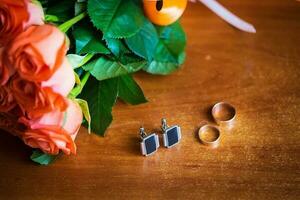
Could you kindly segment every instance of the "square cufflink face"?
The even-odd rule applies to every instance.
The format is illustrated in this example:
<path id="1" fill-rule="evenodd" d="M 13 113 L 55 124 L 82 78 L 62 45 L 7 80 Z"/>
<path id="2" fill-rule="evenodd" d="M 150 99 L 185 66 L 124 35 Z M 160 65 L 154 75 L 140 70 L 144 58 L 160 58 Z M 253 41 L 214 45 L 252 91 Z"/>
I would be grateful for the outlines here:
<path id="1" fill-rule="evenodd" d="M 149 156 L 156 152 L 159 147 L 159 140 L 158 135 L 157 135 L 153 133 L 153 134 L 150 135 L 144 138 L 143 139 L 141 143 L 140 142 L 141 151 L 142 155 L 147 156 Z"/>
<path id="2" fill-rule="evenodd" d="M 173 126 L 167 129 L 166 130 L 163 135 L 164 146 L 168 148 L 170 148 L 179 143 L 181 139 L 181 130 L 179 126 Z"/>

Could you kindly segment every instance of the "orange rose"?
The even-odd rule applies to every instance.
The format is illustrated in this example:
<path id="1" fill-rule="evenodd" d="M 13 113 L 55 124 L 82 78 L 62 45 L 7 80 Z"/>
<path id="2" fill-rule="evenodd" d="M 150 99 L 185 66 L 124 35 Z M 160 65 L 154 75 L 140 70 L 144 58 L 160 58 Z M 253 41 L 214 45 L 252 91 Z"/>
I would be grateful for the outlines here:
<path id="1" fill-rule="evenodd" d="M 16 103 L 13 95 L 10 89 L 6 86 L 0 86 L 0 112 L 8 112 L 13 109 L 16 105 Z"/>
<path id="2" fill-rule="evenodd" d="M 80 127 L 83 118 L 81 109 L 78 104 L 68 99 L 68 107 L 65 112 L 61 112 L 57 110 L 46 114 L 41 117 L 41 118 L 29 120 L 23 117 L 19 121 L 24 124 L 28 127 L 27 131 L 21 137 L 25 143 L 29 146 L 33 148 L 39 148 L 44 152 L 48 154 L 57 155 L 61 149 L 66 155 L 76 154 L 76 146 L 74 142 Z"/>
<path id="3" fill-rule="evenodd" d="M 43 25 L 41 26 L 31 26 L 25 31 L 18 35 L 10 44 L 7 50 L 8 58 L 9 63 L 15 67 L 22 78 L 31 81 L 45 81 L 49 79 L 62 64 L 63 64 L 68 47 L 66 43 L 66 38 L 64 33 L 54 26 L 50 25 Z"/>
<path id="4" fill-rule="evenodd" d="M 5 59 L 7 59 L 7 55 L 5 55 L 4 50 L 4 48 L 0 48 L 0 86 L 6 84 L 10 77 L 14 72 L 14 68 L 6 62 L 5 63 Z"/>
<path id="5" fill-rule="evenodd" d="M 70 92 L 74 86 L 75 82 L 75 78 L 73 70 L 66 57 L 63 63 L 52 77 L 47 81 L 39 83 L 25 80 L 18 76 L 13 77 L 10 84 L 11 89 L 17 102 L 20 106 L 23 111 L 27 113 L 31 117 L 39 117 L 45 113 L 50 112 L 57 109 L 63 112 L 67 107 L 66 97 Z"/>
<path id="6" fill-rule="evenodd" d="M 42 8 L 38 5 L 33 4 L 28 0 L 0 0 L 0 22 L 1 26 L 0 31 L 0 45 L 4 45 L 8 43 L 10 39 L 8 38 L 13 38 L 24 30 L 28 27 L 32 25 L 42 25 L 44 16 Z"/>
<path id="7" fill-rule="evenodd" d="M 67 105 L 66 101 L 64 97 L 56 93 L 50 88 L 42 88 L 40 84 L 35 82 L 31 82 L 23 79 L 18 76 L 14 76 L 10 84 L 10 87 L 16 100 L 25 114 L 26 111 L 30 117 L 37 117 L 42 115 L 45 113 L 50 112 L 54 109 L 58 109 L 62 111 L 66 109 Z"/>

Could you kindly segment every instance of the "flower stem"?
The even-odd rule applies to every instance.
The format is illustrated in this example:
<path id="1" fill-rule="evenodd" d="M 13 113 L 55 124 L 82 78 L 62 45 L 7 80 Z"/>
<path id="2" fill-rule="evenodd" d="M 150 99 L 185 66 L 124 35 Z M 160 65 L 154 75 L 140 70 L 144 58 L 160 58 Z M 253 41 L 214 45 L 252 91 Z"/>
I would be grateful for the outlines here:
<path id="1" fill-rule="evenodd" d="M 88 80 L 90 76 L 90 72 L 87 72 L 84 76 L 81 81 L 81 89 L 83 89 Z"/>
<path id="2" fill-rule="evenodd" d="M 86 54 L 83 60 L 78 66 L 79 67 L 81 67 L 91 60 L 95 54 L 89 53 L 87 54 Z"/>
<path id="3" fill-rule="evenodd" d="M 62 32 L 66 33 L 72 26 L 87 16 L 87 14 L 88 13 L 84 12 L 67 21 L 59 26 L 59 28 Z"/>
<path id="4" fill-rule="evenodd" d="M 73 89 L 69 95 L 70 98 L 74 98 L 75 99 L 82 91 L 90 76 L 90 72 L 86 72 L 83 78 L 81 79 L 80 84 L 79 84 Z"/>

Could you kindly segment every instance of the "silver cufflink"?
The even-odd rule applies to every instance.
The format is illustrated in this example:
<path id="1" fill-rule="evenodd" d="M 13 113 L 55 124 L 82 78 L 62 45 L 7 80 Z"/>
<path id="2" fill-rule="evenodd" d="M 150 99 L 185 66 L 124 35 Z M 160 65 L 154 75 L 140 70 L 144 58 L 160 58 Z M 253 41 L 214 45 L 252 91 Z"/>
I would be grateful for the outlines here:
<path id="1" fill-rule="evenodd" d="M 149 135 L 147 135 L 143 127 L 141 127 L 140 130 L 140 136 L 142 141 L 140 142 L 140 146 L 142 155 L 147 156 L 149 156 L 155 153 L 158 149 L 160 145 L 159 144 L 159 139 L 157 134 L 153 133 Z"/>
<path id="2" fill-rule="evenodd" d="M 163 134 L 163 143 L 165 147 L 170 148 L 179 143 L 181 139 L 181 128 L 177 125 L 169 127 L 168 127 L 166 119 L 162 119 L 162 127 L 161 127 Z"/>

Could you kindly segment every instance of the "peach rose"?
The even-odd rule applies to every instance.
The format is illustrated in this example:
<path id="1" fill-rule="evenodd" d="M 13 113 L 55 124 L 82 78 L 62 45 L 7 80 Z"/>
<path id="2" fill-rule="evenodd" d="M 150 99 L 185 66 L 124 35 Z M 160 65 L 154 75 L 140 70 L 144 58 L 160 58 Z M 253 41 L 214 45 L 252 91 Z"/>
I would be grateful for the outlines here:
<path id="1" fill-rule="evenodd" d="M 27 113 L 31 117 L 39 117 L 45 113 L 50 112 L 57 109 L 63 112 L 67 107 L 66 97 L 70 92 L 75 84 L 75 79 L 74 72 L 66 57 L 62 64 L 49 80 L 38 83 L 25 80 L 18 76 L 13 77 L 10 84 L 11 89 L 17 102 L 20 106 L 23 111 Z"/>
<path id="2" fill-rule="evenodd" d="M 8 62 L 13 66 L 15 66 L 20 76 L 24 79 L 31 81 L 44 81 L 48 80 L 63 63 L 68 49 L 68 45 L 66 43 L 66 39 L 65 34 L 60 31 L 57 27 L 50 25 L 43 25 L 41 26 L 30 26 L 27 30 L 20 34 L 12 41 L 8 47 L 7 51 L 8 57 Z"/>
<path id="3" fill-rule="evenodd" d="M 67 58 L 68 57 L 65 57 L 63 63 L 53 75 L 51 78 L 46 81 L 41 82 L 41 85 L 43 88 L 48 87 L 52 88 L 53 91 L 63 96 L 67 96 L 71 91 L 73 88 L 75 84 L 75 76 L 74 71 L 72 67 Z"/>
<path id="4" fill-rule="evenodd" d="M 12 110 L 16 105 L 16 103 L 13 95 L 9 87 L 5 86 L 0 86 L 0 112 L 8 112 Z"/>
<path id="5" fill-rule="evenodd" d="M 45 153 L 55 155 L 57 155 L 61 149 L 66 155 L 76 154 L 76 146 L 74 142 L 82 122 L 83 117 L 81 109 L 78 104 L 68 99 L 68 107 L 65 112 L 61 112 L 58 110 L 48 113 L 39 118 L 35 119 L 27 119 L 23 117 L 18 120 L 29 128 L 25 132 L 21 137 L 23 139 L 24 143 L 33 148 L 37 148 L 41 149 Z"/>
<path id="6" fill-rule="evenodd" d="M 30 0 L 0 0 L 0 22 L 1 26 L 0 31 L 0 45 L 4 45 L 8 43 L 10 39 L 8 38 L 14 38 L 18 34 L 25 30 L 28 27 L 32 25 L 42 25 L 43 23 L 44 15 L 42 7 L 38 5 L 33 4 Z"/>

